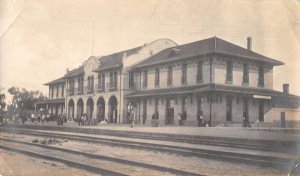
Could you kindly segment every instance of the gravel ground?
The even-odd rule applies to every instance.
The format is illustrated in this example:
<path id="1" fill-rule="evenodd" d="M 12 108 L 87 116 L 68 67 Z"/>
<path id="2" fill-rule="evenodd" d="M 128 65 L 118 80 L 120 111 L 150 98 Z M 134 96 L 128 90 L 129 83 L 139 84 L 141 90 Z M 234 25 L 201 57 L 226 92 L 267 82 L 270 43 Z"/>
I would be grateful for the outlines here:
<path id="1" fill-rule="evenodd" d="M 34 158 L 22 154 L 9 152 L 10 151 L 5 151 L 0 149 L 0 175 L 3 176 L 63 176 L 67 175 L 72 176 L 96 176 L 96 174 L 92 173 L 82 170 L 74 168 L 71 168 L 61 163 L 57 162 Z"/>
<path id="2" fill-rule="evenodd" d="M 287 175 L 287 171 L 282 170 L 274 168 L 267 168 L 239 163 L 233 163 L 195 157 L 186 157 L 179 155 L 162 153 L 158 152 L 126 148 L 113 146 L 81 142 L 73 141 L 63 142 L 62 145 L 55 144 L 55 146 L 69 149 L 82 151 L 91 153 L 98 154 L 135 161 L 168 167 L 170 167 L 178 169 L 197 173 L 209 175 L 218 175 L 223 176 L 230 175 L 252 175 Z M 31 136 L 17 135 L 12 135 L 14 139 L 22 140 L 30 142 L 34 139 L 41 139 L 36 137 Z M 5 134 L 6 137 L 11 135 Z"/>

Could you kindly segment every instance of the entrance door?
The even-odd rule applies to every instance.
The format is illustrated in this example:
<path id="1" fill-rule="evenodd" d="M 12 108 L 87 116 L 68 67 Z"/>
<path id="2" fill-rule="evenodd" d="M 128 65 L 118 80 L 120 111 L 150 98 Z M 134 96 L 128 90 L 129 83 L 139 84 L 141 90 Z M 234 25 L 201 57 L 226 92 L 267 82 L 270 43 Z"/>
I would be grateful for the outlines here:
<path id="1" fill-rule="evenodd" d="M 147 117 L 147 101 L 145 98 L 143 101 L 143 124 L 145 124 Z"/>
<path id="2" fill-rule="evenodd" d="M 171 106 L 171 102 L 170 99 L 167 99 L 166 104 L 166 125 L 173 125 L 174 123 L 174 107 Z"/>
<path id="3" fill-rule="evenodd" d="M 264 101 L 263 100 L 259 100 L 259 120 L 260 122 L 264 122 Z"/>
<path id="4" fill-rule="evenodd" d="M 249 103 L 248 99 L 245 98 L 243 104 L 243 118 L 244 116 L 246 120 L 249 121 L 249 105 L 248 101 Z"/>

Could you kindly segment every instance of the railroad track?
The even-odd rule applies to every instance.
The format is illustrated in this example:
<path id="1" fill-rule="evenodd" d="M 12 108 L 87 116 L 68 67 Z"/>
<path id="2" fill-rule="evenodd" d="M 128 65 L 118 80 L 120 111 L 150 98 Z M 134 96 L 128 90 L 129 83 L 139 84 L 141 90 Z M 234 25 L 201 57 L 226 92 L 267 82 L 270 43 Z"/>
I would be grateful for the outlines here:
<path id="1" fill-rule="evenodd" d="M 78 168 L 83 169 L 88 171 L 105 175 L 115 175 L 119 176 L 130 175 L 143 175 L 146 173 L 151 173 L 151 175 L 179 175 L 204 176 L 198 173 L 194 173 L 187 171 L 180 170 L 173 168 L 160 166 L 122 159 L 117 158 L 108 156 L 73 150 L 52 146 L 33 143 L 27 142 L 4 138 L 1 137 L 0 148 L 6 150 L 25 154 L 31 156 L 64 163 L 69 166 Z"/>
<path id="2" fill-rule="evenodd" d="M 32 131 L 28 130 L 16 129 L 8 132 L 14 133 L 35 136 L 41 136 L 51 138 L 61 138 L 76 141 L 90 143 L 121 147 L 125 148 L 142 150 L 149 151 L 154 151 L 164 153 L 171 153 L 178 154 L 184 156 L 192 156 L 196 157 L 229 162 L 243 163 L 247 164 L 263 166 L 272 167 L 286 167 L 290 165 L 294 160 L 294 159 L 287 158 L 269 155 L 262 155 L 259 153 L 255 154 L 253 153 L 241 152 L 243 151 L 238 152 L 233 149 L 231 150 L 223 150 L 211 149 L 206 147 L 202 148 L 201 147 L 197 148 L 188 147 L 176 145 L 161 144 L 157 144 L 149 142 L 128 141 L 119 139 L 105 138 L 100 136 L 95 137 L 91 136 L 61 133 L 54 132 Z M 0 138 L 0 140 L 5 141 L 12 141 L 8 139 L 4 139 Z"/>
<path id="3" fill-rule="evenodd" d="M 295 142 L 287 141 L 283 142 L 279 141 L 255 140 L 247 139 L 234 139 L 221 137 L 201 136 L 182 135 L 172 134 L 151 133 L 143 132 L 116 131 L 111 130 L 99 129 L 78 128 L 74 127 L 47 126 L 25 125 L 8 125 L 5 127 L 1 127 L 0 131 L 4 131 L 6 132 L 18 130 L 22 129 L 39 130 L 47 130 L 67 132 L 85 134 L 90 134 L 110 136 L 122 137 L 144 139 L 165 141 L 180 142 L 185 143 L 206 145 L 226 147 L 235 148 L 248 149 L 264 151 L 276 151 L 292 153 L 298 153 L 298 147 L 300 144 L 300 142 Z"/>

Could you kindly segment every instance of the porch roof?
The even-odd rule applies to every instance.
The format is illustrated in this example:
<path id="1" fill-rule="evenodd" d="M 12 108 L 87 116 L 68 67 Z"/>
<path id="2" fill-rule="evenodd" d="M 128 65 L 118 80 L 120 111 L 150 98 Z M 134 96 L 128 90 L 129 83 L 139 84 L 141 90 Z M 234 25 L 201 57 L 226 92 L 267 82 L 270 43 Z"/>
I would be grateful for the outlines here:
<path id="1" fill-rule="evenodd" d="M 50 99 L 36 102 L 33 104 L 39 105 L 48 104 L 52 104 L 65 103 L 65 98 L 59 98 L 57 99 Z"/>
<path id="2" fill-rule="evenodd" d="M 262 88 L 256 88 L 237 86 L 228 85 L 210 84 L 201 84 L 203 85 L 187 86 L 173 88 L 155 89 L 154 89 L 142 91 L 137 91 L 126 95 L 124 96 L 130 98 L 141 97 L 156 96 L 167 95 L 186 94 L 195 93 L 193 94 L 204 92 L 202 93 L 209 92 L 226 92 L 230 93 L 249 94 L 257 95 L 276 96 L 284 94 L 281 92 L 270 89 Z"/>

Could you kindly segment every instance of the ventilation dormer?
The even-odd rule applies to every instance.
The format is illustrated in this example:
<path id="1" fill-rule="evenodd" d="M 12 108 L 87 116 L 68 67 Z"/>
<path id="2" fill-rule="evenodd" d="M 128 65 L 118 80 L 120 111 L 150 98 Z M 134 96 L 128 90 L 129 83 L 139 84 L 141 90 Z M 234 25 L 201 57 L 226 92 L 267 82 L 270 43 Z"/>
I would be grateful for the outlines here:
<path id="1" fill-rule="evenodd" d="M 173 48 L 169 54 L 170 55 L 167 57 L 171 58 L 169 57 L 174 57 L 180 54 L 181 50 L 177 48 Z"/>

